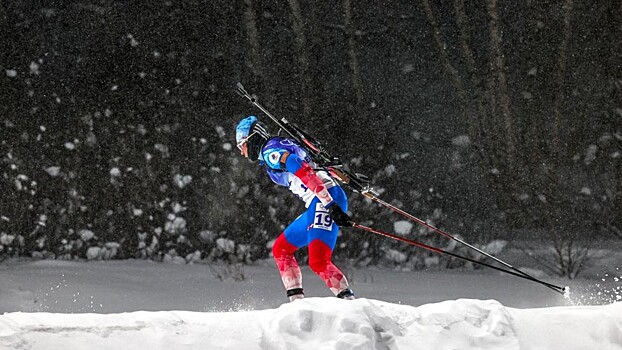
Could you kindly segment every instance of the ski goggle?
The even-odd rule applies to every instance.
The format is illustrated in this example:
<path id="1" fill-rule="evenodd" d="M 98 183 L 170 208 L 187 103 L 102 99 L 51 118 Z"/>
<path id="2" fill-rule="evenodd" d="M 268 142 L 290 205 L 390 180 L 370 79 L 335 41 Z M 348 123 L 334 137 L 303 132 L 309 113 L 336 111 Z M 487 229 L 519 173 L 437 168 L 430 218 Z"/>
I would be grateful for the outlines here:
<path id="1" fill-rule="evenodd" d="M 260 132 L 256 130 L 255 130 L 246 137 L 244 138 L 239 142 L 236 145 L 239 150 L 242 151 L 244 146 L 249 140 L 252 136 Z"/>

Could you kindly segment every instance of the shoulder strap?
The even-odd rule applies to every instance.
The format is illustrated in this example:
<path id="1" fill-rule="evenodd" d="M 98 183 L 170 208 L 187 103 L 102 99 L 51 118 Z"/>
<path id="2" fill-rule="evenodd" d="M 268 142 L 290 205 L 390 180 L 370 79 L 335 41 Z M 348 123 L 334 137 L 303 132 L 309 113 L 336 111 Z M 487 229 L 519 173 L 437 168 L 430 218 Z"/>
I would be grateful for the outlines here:
<path id="1" fill-rule="evenodd" d="M 283 153 L 280 158 L 280 169 L 283 171 L 287 170 L 286 169 L 286 163 L 288 156 L 289 158 L 290 153 L 287 151 Z"/>

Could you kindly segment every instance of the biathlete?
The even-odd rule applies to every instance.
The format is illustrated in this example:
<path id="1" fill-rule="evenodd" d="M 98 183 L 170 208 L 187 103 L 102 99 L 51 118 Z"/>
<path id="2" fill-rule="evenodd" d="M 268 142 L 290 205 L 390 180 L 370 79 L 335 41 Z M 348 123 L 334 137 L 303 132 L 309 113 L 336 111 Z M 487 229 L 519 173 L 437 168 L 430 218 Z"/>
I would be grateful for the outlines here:
<path id="1" fill-rule="evenodd" d="M 348 202 L 345 192 L 324 170 L 316 170 L 316 165 L 304 149 L 292 139 L 283 137 L 272 137 L 254 115 L 240 121 L 236 128 L 236 144 L 242 155 L 252 161 L 258 161 L 260 166 L 264 167 L 269 176 L 274 183 L 287 187 L 304 202 L 307 210 L 294 220 L 275 241 L 272 250 L 274 258 L 290 301 L 303 298 L 302 277 L 299 265 L 294 256 L 296 250 L 308 245 L 309 266 L 326 284 L 335 296 L 345 299 L 355 299 L 344 273 L 331 262 L 331 256 L 336 243 L 339 227 L 352 226 L 352 218 L 347 214 Z"/>

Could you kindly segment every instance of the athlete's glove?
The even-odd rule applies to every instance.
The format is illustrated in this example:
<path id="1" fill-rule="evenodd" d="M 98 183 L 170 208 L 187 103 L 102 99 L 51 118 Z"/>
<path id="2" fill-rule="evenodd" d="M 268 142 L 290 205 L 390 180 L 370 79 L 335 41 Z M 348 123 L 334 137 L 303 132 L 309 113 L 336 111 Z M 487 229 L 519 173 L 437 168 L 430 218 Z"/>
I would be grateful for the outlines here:
<path id="1" fill-rule="evenodd" d="M 340 205 L 334 204 L 327 208 L 329 213 L 333 220 L 338 226 L 345 227 L 349 227 L 353 226 L 353 219 L 338 206 Z"/>

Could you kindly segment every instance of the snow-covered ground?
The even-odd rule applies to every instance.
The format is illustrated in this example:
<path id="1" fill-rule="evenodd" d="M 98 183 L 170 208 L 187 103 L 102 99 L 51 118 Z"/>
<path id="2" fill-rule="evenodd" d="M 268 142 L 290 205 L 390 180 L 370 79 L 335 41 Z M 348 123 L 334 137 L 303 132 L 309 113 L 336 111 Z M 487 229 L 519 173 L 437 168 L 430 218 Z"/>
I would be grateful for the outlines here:
<path id="1" fill-rule="evenodd" d="M 611 303 L 620 299 L 622 271 L 614 266 L 603 267 L 604 274 L 571 281 L 541 277 L 548 282 L 571 287 L 570 297 L 566 298 L 536 283 L 491 271 L 397 271 L 386 269 L 346 269 L 359 300 L 347 301 L 332 298 L 323 283 L 305 267 L 303 271 L 307 299 L 287 304 L 275 266 L 269 261 L 239 268 L 201 264 L 179 265 L 137 261 L 6 261 L 0 265 L 0 319 L 0 349 L 264 349 L 611 349 L 622 349 L 622 302 Z"/>

